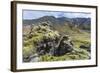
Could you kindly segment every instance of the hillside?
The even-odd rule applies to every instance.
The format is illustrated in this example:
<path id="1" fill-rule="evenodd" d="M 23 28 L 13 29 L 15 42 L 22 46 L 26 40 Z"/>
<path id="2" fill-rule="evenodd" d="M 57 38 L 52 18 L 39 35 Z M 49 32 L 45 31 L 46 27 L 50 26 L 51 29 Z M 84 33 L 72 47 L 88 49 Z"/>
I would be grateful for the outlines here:
<path id="1" fill-rule="evenodd" d="M 23 61 L 26 62 L 31 62 L 52 61 L 56 61 L 73 60 L 77 60 L 90 59 L 91 57 L 90 55 L 91 51 L 91 47 L 90 49 L 91 42 L 90 29 L 91 23 L 90 18 L 68 18 L 64 17 L 56 18 L 53 16 L 45 16 L 38 19 L 30 20 L 23 20 Z M 60 44 L 59 42 L 64 35 L 66 36 L 67 34 L 70 38 L 70 41 L 72 42 L 68 42 L 66 39 L 62 41 L 70 43 L 65 45 L 68 45 L 66 46 L 62 45 L 62 42 Z M 48 47 L 47 43 L 53 43 L 50 45 L 54 45 Z M 47 45 L 47 47 L 45 47 L 42 45 Z M 51 50 L 50 52 L 51 48 L 53 48 L 52 53 Z M 54 53 L 57 51 L 59 53 Z M 57 44 L 59 45 L 57 48 Z M 57 50 L 60 49 L 60 51 Z M 46 23 L 45 25 L 43 24 Z M 41 44 L 42 46 L 40 46 Z M 68 49 L 69 47 L 69 51 Z"/>

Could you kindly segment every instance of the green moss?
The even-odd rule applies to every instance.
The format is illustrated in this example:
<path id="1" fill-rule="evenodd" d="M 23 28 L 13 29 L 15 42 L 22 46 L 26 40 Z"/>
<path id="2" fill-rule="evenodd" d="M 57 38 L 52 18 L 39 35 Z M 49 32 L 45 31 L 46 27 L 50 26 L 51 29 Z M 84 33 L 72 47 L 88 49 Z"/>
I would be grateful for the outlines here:
<path id="1" fill-rule="evenodd" d="M 28 56 L 32 54 L 32 49 L 33 51 L 32 45 L 28 46 L 23 48 L 23 56 Z"/>

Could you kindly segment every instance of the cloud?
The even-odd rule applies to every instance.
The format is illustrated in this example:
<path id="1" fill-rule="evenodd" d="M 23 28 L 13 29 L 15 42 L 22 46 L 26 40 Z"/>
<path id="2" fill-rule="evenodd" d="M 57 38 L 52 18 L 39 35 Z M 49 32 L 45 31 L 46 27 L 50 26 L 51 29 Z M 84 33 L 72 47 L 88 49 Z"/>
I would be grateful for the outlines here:
<path id="1" fill-rule="evenodd" d="M 83 18 L 82 17 L 88 18 L 92 15 L 90 13 L 86 13 L 78 12 L 66 12 L 52 11 L 41 11 L 37 10 L 39 11 L 33 10 L 23 10 L 23 19 L 35 19 L 45 16 L 55 16 L 56 18 L 61 17 L 74 18 L 79 17 Z"/>

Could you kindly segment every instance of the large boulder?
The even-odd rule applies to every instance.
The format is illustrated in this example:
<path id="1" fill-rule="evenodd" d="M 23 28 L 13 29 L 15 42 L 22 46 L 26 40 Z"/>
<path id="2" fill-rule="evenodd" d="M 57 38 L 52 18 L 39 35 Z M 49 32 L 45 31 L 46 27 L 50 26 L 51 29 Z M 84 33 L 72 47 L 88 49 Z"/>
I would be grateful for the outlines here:
<path id="1" fill-rule="evenodd" d="M 63 36 L 62 36 L 54 50 L 54 55 L 56 56 L 60 56 L 70 52 L 72 52 L 73 48 L 73 46 L 72 42 L 69 38 L 69 36 L 65 35 Z"/>

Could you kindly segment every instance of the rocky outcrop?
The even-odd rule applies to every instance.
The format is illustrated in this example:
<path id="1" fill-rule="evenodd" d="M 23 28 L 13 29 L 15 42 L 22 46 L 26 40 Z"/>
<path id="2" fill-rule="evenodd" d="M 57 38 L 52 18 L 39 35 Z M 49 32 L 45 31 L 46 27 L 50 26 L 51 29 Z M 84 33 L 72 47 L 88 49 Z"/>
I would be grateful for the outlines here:
<path id="1" fill-rule="evenodd" d="M 71 40 L 69 36 L 67 35 L 60 35 L 57 31 L 49 30 L 51 29 L 46 29 L 45 33 L 46 32 L 49 32 L 47 33 L 46 33 L 41 41 L 37 43 L 37 45 L 36 50 L 37 48 L 36 52 L 40 55 L 51 54 L 49 55 L 58 56 L 63 55 L 67 53 L 72 51 L 73 49 L 73 45 Z M 46 27 L 49 28 L 46 26 L 50 26 L 49 25 L 45 23 L 46 24 L 43 23 L 41 28 L 42 30 L 44 25 L 45 29 Z"/>
<path id="2" fill-rule="evenodd" d="M 53 28 L 51 25 L 46 22 L 41 22 L 43 23 L 39 23 L 39 25 L 35 25 L 33 24 L 30 29 L 30 32 L 26 32 L 28 33 L 23 36 L 24 38 L 22 39 L 24 39 L 23 43 L 24 41 L 23 46 L 24 44 L 23 51 L 23 62 L 33 62 L 48 61 L 56 61 L 60 60 L 58 59 L 59 57 L 61 61 L 62 60 L 73 59 L 89 59 L 90 56 L 89 55 L 87 51 L 90 51 L 90 46 L 88 47 L 84 45 L 80 45 L 80 48 L 82 49 L 79 49 L 75 50 L 73 43 L 73 41 L 72 41 L 70 36 L 66 34 L 67 35 L 62 34 L 58 31 L 54 29 Z M 88 49 L 89 50 L 84 50 L 84 48 Z"/>

